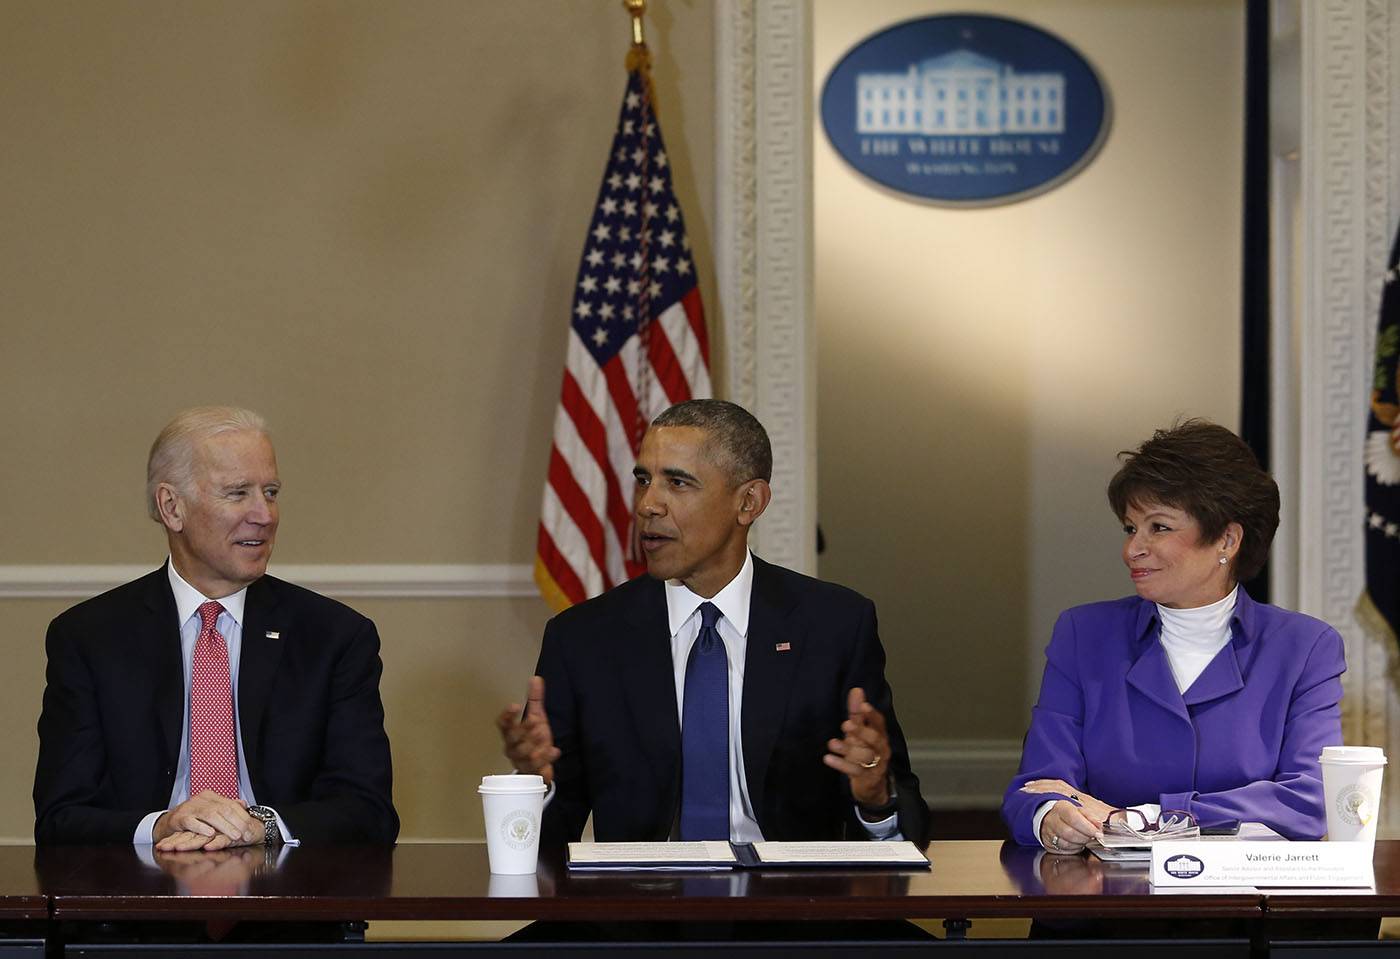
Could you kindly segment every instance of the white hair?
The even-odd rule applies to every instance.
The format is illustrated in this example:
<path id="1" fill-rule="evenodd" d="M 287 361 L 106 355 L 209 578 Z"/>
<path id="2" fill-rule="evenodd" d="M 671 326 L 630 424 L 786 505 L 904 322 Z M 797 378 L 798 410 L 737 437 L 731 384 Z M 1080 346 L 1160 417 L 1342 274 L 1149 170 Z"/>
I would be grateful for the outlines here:
<path id="1" fill-rule="evenodd" d="M 148 457 L 146 489 L 147 512 L 155 522 L 161 522 L 156 492 L 160 483 L 169 483 L 185 494 L 190 492 L 194 480 L 195 452 L 197 441 L 222 433 L 246 431 L 269 435 L 269 430 L 264 417 L 253 411 L 233 406 L 200 406 L 182 411 L 163 428 L 153 444 Z"/>

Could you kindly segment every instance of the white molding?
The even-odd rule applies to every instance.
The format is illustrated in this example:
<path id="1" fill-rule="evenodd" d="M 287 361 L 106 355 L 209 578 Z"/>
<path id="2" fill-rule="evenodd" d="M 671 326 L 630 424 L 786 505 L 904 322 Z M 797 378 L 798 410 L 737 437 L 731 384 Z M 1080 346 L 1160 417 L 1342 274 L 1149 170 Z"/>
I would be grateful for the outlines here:
<path id="1" fill-rule="evenodd" d="M 999 809 L 1004 791 L 1016 773 L 1021 758 L 1022 742 L 1018 740 L 911 740 L 908 744 L 912 767 L 920 782 L 921 792 L 932 809 Z"/>
<path id="2" fill-rule="evenodd" d="M 530 565 L 335 564 L 311 565 L 288 564 L 269 567 L 270 574 L 324 594 L 346 597 L 409 598 L 520 598 L 538 595 Z M 66 565 L 0 566 L 0 599 L 53 598 L 83 598 L 92 596 L 151 572 L 152 564 L 138 565 Z"/>
<path id="3" fill-rule="evenodd" d="M 811 148 L 812 126 L 810 0 L 723 0 L 717 8 L 717 270 L 728 353 L 727 368 L 729 397 L 753 410 L 769 431 L 774 453 L 774 498 L 752 536 L 755 549 L 768 560 L 806 573 L 816 570 L 816 342 L 811 319 Z"/>
<path id="4" fill-rule="evenodd" d="M 1392 640 L 1372 634 L 1358 621 L 1354 606 L 1364 587 L 1363 438 L 1380 293 L 1400 190 L 1397 184 L 1397 153 L 1391 135 L 1398 118 L 1392 79 L 1400 52 L 1400 19 L 1389 0 L 1329 0 L 1301 3 L 1302 93 L 1300 152 L 1302 255 L 1297 267 L 1301 299 L 1299 443 L 1299 608 L 1331 623 L 1343 636 L 1349 670 L 1343 676 L 1343 733 L 1346 743 L 1400 748 L 1400 702 L 1390 671 L 1397 654 Z M 1389 791 L 1381 818 L 1383 832 L 1393 834 L 1400 817 L 1400 791 Z"/>

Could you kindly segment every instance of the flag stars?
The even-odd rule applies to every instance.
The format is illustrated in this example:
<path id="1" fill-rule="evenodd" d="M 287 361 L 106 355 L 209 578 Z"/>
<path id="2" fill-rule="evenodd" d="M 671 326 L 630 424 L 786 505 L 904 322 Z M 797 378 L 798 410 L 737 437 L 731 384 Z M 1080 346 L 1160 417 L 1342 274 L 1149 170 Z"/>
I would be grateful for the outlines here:
<path id="1" fill-rule="evenodd" d="M 1371 512 L 1368 519 L 1369 525 L 1372 529 L 1381 529 L 1384 524 L 1384 517 L 1380 514 L 1373 512 Z"/>
<path id="2" fill-rule="evenodd" d="M 634 253 L 629 259 L 629 263 L 633 271 L 640 271 L 643 260 L 640 253 Z"/>
<path id="3" fill-rule="evenodd" d="M 660 283 L 656 281 L 651 281 L 648 287 L 648 293 L 650 297 L 654 299 L 659 298 L 662 292 L 662 287 Z"/>
<path id="4" fill-rule="evenodd" d="M 628 176 L 625 180 L 626 185 L 628 190 L 634 192 L 638 190 L 642 182 L 642 178 L 635 172 Z"/>
<path id="5" fill-rule="evenodd" d="M 1395 282 L 1400 276 L 1400 267 L 1392 267 L 1385 272 L 1385 282 L 1388 283 Z"/>
<path id="6" fill-rule="evenodd" d="M 632 241 L 632 233 L 630 228 L 624 225 L 619 228 L 619 241 L 624 243 Z"/>
<path id="7" fill-rule="evenodd" d="M 665 212 L 665 218 L 670 223 L 674 223 L 679 216 L 679 211 L 675 204 L 669 204 Z"/>
<path id="8" fill-rule="evenodd" d="M 1387 538 L 1400 538 L 1400 526 L 1395 523 L 1386 523 L 1384 531 Z"/>
<path id="9" fill-rule="evenodd" d="M 596 328 L 592 338 L 597 348 L 602 348 L 607 342 L 609 337 L 607 331 L 601 326 Z"/>
<path id="10" fill-rule="evenodd" d="M 624 121 L 623 126 L 624 136 L 632 136 L 635 131 L 635 124 L 631 119 Z"/>
<path id="11" fill-rule="evenodd" d="M 620 174 L 615 172 L 609 176 L 607 181 L 610 189 L 615 190 L 619 190 L 622 188 L 623 180 Z"/>
<path id="12" fill-rule="evenodd" d="M 635 92 L 628 92 L 626 99 L 627 109 L 636 109 L 640 104 L 640 96 Z"/>
<path id="13" fill-rule="evenodd" d="M 619 207 L 616 200 L 609 196 L 604 199 L 600 205 L 600 208 L 605 215 L 610 216 L 614 215 Z"/>
<path id="14" fill-rule="evenodd" d="M 631 152 L 631 158 L 634 165 L 640 166 L 646 158 L 645 150 L 638 146 Z"/>
<path id="15" fill-rule="evenodd" d="M 601 250 L 594 248 L 588 251 L 585 258 L 589 265 L 593 267 L 602 267 L 604 260 L 604 255 Z"/>
<path id="16" fill-rule="evenodd" d="M 611 236 L 611 228 L 605 224 L 599 223 L 592 232 L 595 239 L 600 243 L 606 242 Z"/>
<path id="17" fill-rule="evenodd" d="M 684 276 L 690 274 L 690 264 L 688 260 L 682 258 L 677 260 L 676 265 L 676 270 L 678 274 Z"/>
<path id="18" fill-rule="evenodd" d="M 643 206 L 643 213 L 646 218 L 655 218 L 658 214 L 659 211 L 657 205 L 651 201 L 646 201 Z"/>
<path id="19" fill-rule="evenodd" d="M 612 295 L 620 294 L 622 285 L 621 280 L 615 275 L 610 275 L 604 283 L 604 288 L 607 294 Z"/>
<path id="20" fill-rule="evenodd" d="M 664 150 L 658 150 L 654 156 L 654 161 L 658 167 L 664 168 L 667 164 L 668 160 Z"/>
<path id="21" fill-rule="evenodd" d="M 654 176 L 650 178 L 648 185 L 650 189 L 653 193 L 659 193 L 663 191 L 665 187 L 665 183 L 662 177 L 658 176 Z"/>
<path id="22" fill-rule="evenodd" d="M 586 319 L 592 315 L 592 304 L 585 300 L 579 300 L 575 306 L 574 311 L 575 315 L 581 319 Z"/>
<path id="23" fill-rule="evenodd" d="M 625 305 L 623 309 L 623 319 L 629 323 L 632 322 L 635 316 L 635 312 L 633 306 L 629 305 Z"/>
<path id="24" fill-rule="evenodd" d="M 663 230 L 658 237 L 658 241 L 662 247 L 670 248 L 675 241 L 675 235 L 673 231 L 669 230 Z"/>
<path id="25" fill-rule="evenodd" d="M 635 201 L 629 199 L 624 201 L 622 209 L 625 217 L 630 218 L 635 217 L 637 212 L 637 205 Z"/>
<path id="26" fill-rule="evenodd" d="M 600 306 L 598 312 L 599 318 L 605 321 L 609 321 L 614 317 L 615 309 L 612 304 L 604 302 Z"/>
<path id="27" fill-rule="evenodd" d="M 626 255 L 619 251 L 614 254 L 612 258 L 612 265 L 614 269 L 623 270 L 627 267 L 627 259 Z"/>
<path id="28" fill-rule="evenodd" d="M 627 284 L 628 294 L 634 297 L 640 293 L 641 286 L 639 280 L 634 278 L 629 280 Z"/>
<path id="29" fill-rule="evenodd" d="M 581 290 L 585 293 L 591 294 L 596 292 L 598 284 L 596 278 L 591 275 L 585 275 L 579 285 Z"/>
<path id="30" fill-rule="evenodd" d="M 659 255 L 652 260 L 652 268 L 659 273 L 664 273 L 670 269 L 670 261 L 665 257 Z"/>
<path id="31" fill-rule="evenodd" d="M 614 154 L 616 162 L 621 163 L 626 163 L 627 155 L 625 147 L 620 146 Z"/>

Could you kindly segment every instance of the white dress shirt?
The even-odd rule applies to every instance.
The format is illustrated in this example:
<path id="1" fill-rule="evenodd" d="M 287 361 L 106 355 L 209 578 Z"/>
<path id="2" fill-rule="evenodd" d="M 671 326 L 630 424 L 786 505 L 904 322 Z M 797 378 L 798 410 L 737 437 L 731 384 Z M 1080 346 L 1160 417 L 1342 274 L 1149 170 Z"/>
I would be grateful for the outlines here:
<path id="1" fill-rule="evenodd" d="M 180 745 L 176 768 L 176 775 L 168 808 L 147 813 L 138 824 L 132 841 L 139 845 L 153 843 L 153 826 L 161 814 L 189 799 L 190 765 L 189 730 L 190 693 L 193 655 L 202 623 L 198 613 L 199 606 L 210 600 L 182 578 L 176 570 L 171 559 L 166 567 L 175 602 L 180 629 L 184 690 Z M 227 643 L 232 696 L 233 700 L 238 763 L 239 795 L 247 805 L 256 805 L 242 744 L 239 714 L 238 683 L 242 631 L 247 587 L 217 600 L 224 608 L 216 622 L 216 627 Z M 279 813 L 276 817 L 283 841 L 293 845 L 296 841 Z"/>
<path id="2" fill-rule="evenodd" d="M 685 675 L 690 652 L 701 628 L 700 606 L 708 600 L 722 613 L 716 628 L 724 644 L 728 663 L 729 713 L 729 783 L 731 840 L 735 842 L 763 841 L 763 837 L 753 810 L 744 773 L 741 724 L 745 661 L 754 569 L 751 553 L 746 553 L 744 564 L 734 579 L 710 599 L 699 596 L 678 581 L 667 581 L 665 587 L 678 715 L 683 724 Z M 897 814 L 875 823 L 867 822 L 857 814 L 857 819 L 874 839 L 899 839 Z"/>

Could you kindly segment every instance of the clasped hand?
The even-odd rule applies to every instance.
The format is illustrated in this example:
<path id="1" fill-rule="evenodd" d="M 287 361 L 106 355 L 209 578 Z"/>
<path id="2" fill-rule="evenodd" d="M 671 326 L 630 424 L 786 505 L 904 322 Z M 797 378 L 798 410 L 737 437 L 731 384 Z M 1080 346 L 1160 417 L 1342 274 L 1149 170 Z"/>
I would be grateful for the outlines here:
<path id="1" fill-rule="evenodd" d="M 266 827 L 247 812 L 246 804 L 241 799 L 231 799 L 213 791 L 205 790 L 164 813 L 157 819 L 153 829 L 156 850 L 166 852 L 201 850 L 214 851 L 230 847 L 250 845 L 263 840 Z"/>

